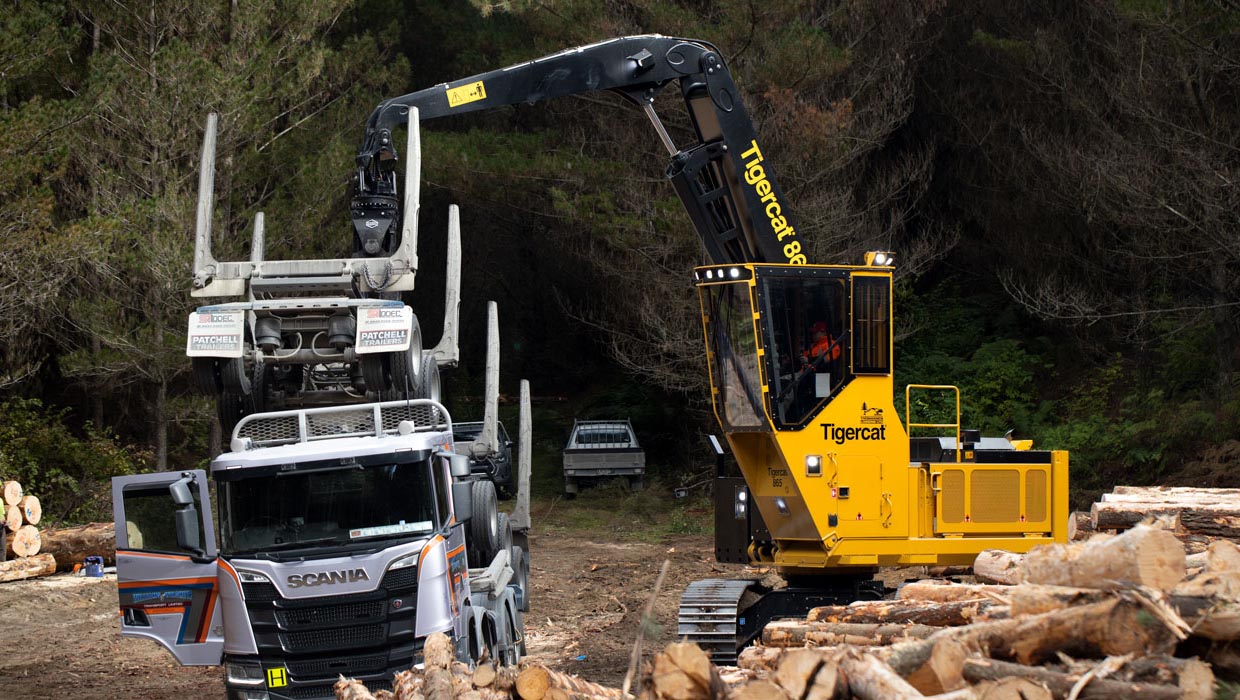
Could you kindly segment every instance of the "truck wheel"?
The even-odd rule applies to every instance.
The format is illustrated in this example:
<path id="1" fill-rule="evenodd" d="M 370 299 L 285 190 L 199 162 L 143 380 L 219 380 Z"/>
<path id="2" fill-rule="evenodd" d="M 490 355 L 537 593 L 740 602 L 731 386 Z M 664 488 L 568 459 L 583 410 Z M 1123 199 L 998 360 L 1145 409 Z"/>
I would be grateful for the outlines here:
<path id="1" fill-rule="evenodd" d="M 243 396 L 250 394 L 252 390 L 249 374 L 246 370 L 244 358 L 230 358 L 223 361 L 220 368 L 223 393 Z"/>
<path id="2" fill-rule="evenodd" d="M 418 390 L 413 393 L 415 398 L 428 399 L 438 402 L 442 402 L 442 388 L 438 364 L 432 351 L 424 351 L 421 361 L 420 382 Z"/>
<path id="3" fill-rule="evenodd" d="M 366 385 L 367 392 L 378 394 L 391 388 L 387 354 L 383 353 L 363 354 L 359 361 L 363 380 Z"/>
<path id="4" fill-rule="evenodd" d="M 519 608 L 522 612 L 529 612 L 529 607 L 530 590 L 529 585 L 529 565 L 528 558 L 524 550 L 520 546 L 512 547 L 512 567 L 515 573 L 516 582 L 521 592 Z"/>
<path id="5" fill-rule="evenodd" d="M 209 395 L 217 394 L 224 389 L 218 359 L 210 357 L 193 357 L 191 363 L 195 386 L 199 392 Z"/>
<path id="6" fill-rule="evenodd" d="M 217 397 L 217 414 L 222 430 L 223 441 L 226 446 L 230 443 L 233 431 L 243 415 L 242 408 L 242 397 L 224 392 Z"/>
<path id="7" fill-rule="evenodd" d="M 576 479 L 569 477 L 565 477 L 565 490 L 564 494 L 566 499 L 569 500 L 574 499 L 578 493 L 578 485 Z"/>
<path id="8" fill-rule="evenodd" d="M 409 347 L 404 351 L 388 353 L 392 388 L 399 393 L 401 399 L 406 398 L 406 391 L 409 397 L 417 397 L 421 387 L 423 351 L 422 337 L 418 320 L 415 314 L 412 318 Z"/>
<path id="9" fill-rule="evenodd" d="M 644 485 L 643 477 L 638 476 L 628 478 L 630 490 L 632 492 L 637 492 L 642 490 Z"/>
<path id="10" fill-rule="evenodd" d="M 501 535 L 496 494 L 493 483 L 484 479 L 479 479 L 471 484 L 471 495 L 473 514 L 469 522 L 468 531 L 469 538 L 468 559 L 471 566 L 477 568 L 488 566 L 500 550 L 501 544 Z"/>

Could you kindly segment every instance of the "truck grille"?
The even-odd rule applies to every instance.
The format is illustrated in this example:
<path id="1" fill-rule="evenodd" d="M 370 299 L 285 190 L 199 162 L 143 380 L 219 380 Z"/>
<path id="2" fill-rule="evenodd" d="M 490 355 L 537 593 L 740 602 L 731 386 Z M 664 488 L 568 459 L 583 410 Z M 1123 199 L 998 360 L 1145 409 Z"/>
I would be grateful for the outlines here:
<path id="1" fill-rule="evenodd" d="M 387 589 L 389 592 L 398 591 L 416 586 L 417 580 L 417 567 L 408 567 L 387 572 L 382 580 L 381 587 Z"/>
<path id="2" fill-rule="evenodd" d="M 272 698 L 284 697 L 293 700 L 304 700 L 335 699 L 335 693 L 330 684 L 320 686 L 307 686 L 283 688 L 276 691 L 269 691 Z M 390 681 L 382 680 L 364 682 L 367 688 L 373 693 L 379 690 L 393 690 L 393 685 Z"/>
<path id="3" fill-rule="evenodd" d="M 291 661 L 286 664 L 289 671 L 294 677 L 310 678 L 320 676 L 335 678 L 338 674 L 348 677 L 385 671 L 388 664 L 388 653 L 351 657 L 335 657 L 317 660 Z"/>
<path id="4" fill-rule="evenodd" d="M 322 649 L 344 649 L 381 644 L 385 638 L 385 626 L 381 624 L 372 624 L 321 630 L 281 633 L 282 646 L 290 652 L 306 651 Z"/>
<path id="5" fill-rule="evenodd" d="M 371 601 L 334 605 L 286 609 L 277 609 L 276 620 L 282 629 L 292 629 L 313 626 L 349 623 L 361 621 L 372 621 L 383 616 L 385 601 L 375 600 Z"/>
<path id="6" fill-rule="evenodd" d="M 274 601 L 280 597 L 274 585 L 270 583 L 243 583 L 243 591 L 247 602 L 266 603 Z"/>

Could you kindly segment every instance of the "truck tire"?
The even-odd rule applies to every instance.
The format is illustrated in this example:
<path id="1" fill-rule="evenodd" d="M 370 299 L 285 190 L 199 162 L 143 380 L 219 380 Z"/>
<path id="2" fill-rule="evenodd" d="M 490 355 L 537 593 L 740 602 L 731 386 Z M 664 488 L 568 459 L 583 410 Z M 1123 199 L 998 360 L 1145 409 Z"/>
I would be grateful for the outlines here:
<path id="1" fill-rule="evenodd" d="M 468 560 L 471 567 L 479 568 L 488 566 L 499 551 L 502 544 L 496 493 L 493 482 L 483 479 L 473 481 L 471 486 L 472 506 L 473 513 L 468 525 Z"/>
<path id="2" fill-rule="evenodd" d="M 644 486 L 644 481 L 642 476 L 632 476 L 628 478 L 629 487 L 631 492 L 637 492 L 642 490 Z"/>
<path id="3" fill-rule="evenodd" d="M 218 394 L 223 388 L 223 383 L 220 371 L 219 361 L 212 357 L 192 357 L 191 362 L 195 386 L 199 392 L 208 395 Z"/>
<path id="4" fill-rule="evenodd" d="M 579 490 L 578 484 L 575 478 L 571 477 L 565 477 L 565 489 L 564 494 L 566 499 L 569 500 L 576 498 Z"/>
<path id="5" fill-rule="evenodd" d="M 521 592 L 519 603 L 519 609 L 523 612 L 529 612 L 529 600 L 531 591 L 529 585 L 529 561 L 525 552 L 520 546 L 514 546 L 512 550 L 512 567 L 515 573 L 514 578 Z"/>
<path id="6" fill-rule="evenodd" d="M 496 553 L 506 550 L 511 553 L 513 545 L 513 536 L 508 514 L 502 512 L 498 514 L 498 525 L 500 536 L 500 546 L 497 548 Z M 510 565 L 513 563 L 510 557 Z"/>
<path id="7" fill-rule="evenodd" d="M 423 346 L 420 325 L 415 314 L 411 320 L 410 342 L 407 350 L 388 353 L 388 361 L 390 369 L 391 388 L 399 395 L 397 400 L 402 400 L 406 398 L 418 398 L 421 388 L 423 361 Z"/>
<path id="8" fill-rule="evenodd" d="M 442 389 L 438 364 L 432 351 L 425 351 L 422 355 L 419 390 L 413 393 L 415 398 L 428 399 L 438 402 L 442 402 Z"/>
<path id="9" fill-rule="evenodd" d="M 359 360 L 362 376 L 368 393 L 379 394 L 391 388 L 388 357 L 386 353 L 363 354 Z"/>

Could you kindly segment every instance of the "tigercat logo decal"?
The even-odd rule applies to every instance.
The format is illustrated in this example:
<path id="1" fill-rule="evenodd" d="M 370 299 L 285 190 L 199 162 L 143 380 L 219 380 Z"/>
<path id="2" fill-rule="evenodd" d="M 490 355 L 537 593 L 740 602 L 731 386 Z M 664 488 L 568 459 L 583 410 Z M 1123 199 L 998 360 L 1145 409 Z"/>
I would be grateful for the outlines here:
<path id="1" fill-rule="evenodd" d="M 291 575 L 286 578 L 290 588 L 297 588 L 310 586 L 331 585 L 364 581 L 370 581 L 365 569 L 359 569 Z"/>
<path id="2" fill-rule="evenodd" d="M 807 257 L 802 251 L 801 245 L 797 239 L 795 230 L 782 214 L 782 205 L 777 197 L 772 183 L 766 176 L 762 163 L 764 159 L 756 140 L 751 140 L 751 148 L 741 154 L 745 169 L 744 179 L 746 183 L 752 186 L 760 201 L 764 206 L 764 211 L 779 242 L 789 237 L 792 239 L 783 245 L 782 252 L 789 264 L 803 265 L 807 263 Z"/>

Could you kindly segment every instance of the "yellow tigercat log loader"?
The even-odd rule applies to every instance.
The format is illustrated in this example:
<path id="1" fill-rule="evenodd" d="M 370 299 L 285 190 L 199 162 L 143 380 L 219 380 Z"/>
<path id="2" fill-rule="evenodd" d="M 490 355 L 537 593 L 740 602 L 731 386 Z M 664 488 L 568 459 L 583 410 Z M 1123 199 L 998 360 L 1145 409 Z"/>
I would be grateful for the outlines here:
<path id="1" fill-rule="evenodd" d="M 352 210 L 357 256 L 384 255 L 401 244 L 393 127 L 406 122 L 602 90 L 614 91 L 644 110 L 672 158 L 667 173 L 713 263 L 692 272 L 700 297 L 714 411 L 741 476 L 727 474 L 722 444 L 715 488 L 717 558 L 727 562 L 773 565 L 790 585 L 769 591 L 752 579 L 699 581 L 690 585 L 681 602 L 679 633 L 707 647 L 718 661 L 728 661 L 773 618 L 803 615 L 809 607 L 882 595 L 882 586 L 871 577 L 878 566 L 968 565 L 981 550 L 998 547 L 1018 552 L 1067 537 L 1068 453 L 1031 450 L 1031 442 L 985 437 L 960 427 L 960 393 L 952 386 L 909 386 L 904 389 L 904 422 L 897 416 L 893 383 L 892 254 L 877 251 L 853 265 L 813 265 L 794 222 L 793 207 L 780 188 L 720 53 L 707 42 L 651 35 L 617 38 L 430 88 L 384 102 L 371 115 L 359 154 Z M 681 91 L 697 141 L 676 146 L 653 108 L 654 97 L 673 83 Z M 944 400 L 955 407 L 954 418 L 913 415 L 916 395 Z M 912 431 L 947 433 L 941 437 L 911 437 Z"/>

